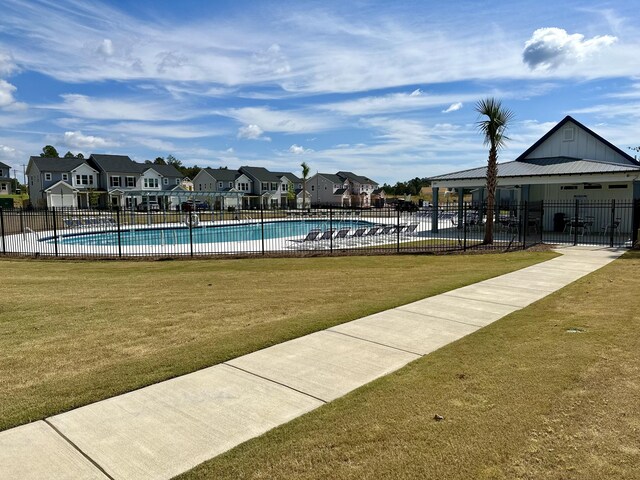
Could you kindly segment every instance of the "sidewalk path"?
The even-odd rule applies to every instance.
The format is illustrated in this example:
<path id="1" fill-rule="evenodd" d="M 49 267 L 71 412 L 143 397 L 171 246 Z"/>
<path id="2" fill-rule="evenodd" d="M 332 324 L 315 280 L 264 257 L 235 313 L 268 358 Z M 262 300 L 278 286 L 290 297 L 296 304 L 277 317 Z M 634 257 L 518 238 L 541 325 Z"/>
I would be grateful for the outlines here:
<path id="1" fill-rule="evenodd" d="M 620 250 L 567 247 L 559 250 L 563 256 L 527 268 L 340 325 L 249 354 L 215 366 L 70 411 L 47 419 L 0 432 L 0 479 L 168 479 L 271 429 L 320 406 L 538 300 L 613 261 L 625 251 Z"/>

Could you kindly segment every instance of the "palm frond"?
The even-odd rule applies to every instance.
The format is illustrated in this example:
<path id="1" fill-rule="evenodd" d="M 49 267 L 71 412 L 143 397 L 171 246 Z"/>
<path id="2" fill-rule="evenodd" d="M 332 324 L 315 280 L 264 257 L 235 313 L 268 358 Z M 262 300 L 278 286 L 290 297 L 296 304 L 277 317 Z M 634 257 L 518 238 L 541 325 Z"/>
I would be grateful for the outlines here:
<path id="1" fill-rule="evenodd" d="M 501 101 L 490 97 L 477 102 L 475 109 L 479 114 L 485 118 L 476 122 L 477 129 L 484 135 L 484 144 L 499 148 L 503 147 L 505 143 L 509 139 L 504 132 L 514 117 L 514 113 L 510 110 L 503 107 Z"/>

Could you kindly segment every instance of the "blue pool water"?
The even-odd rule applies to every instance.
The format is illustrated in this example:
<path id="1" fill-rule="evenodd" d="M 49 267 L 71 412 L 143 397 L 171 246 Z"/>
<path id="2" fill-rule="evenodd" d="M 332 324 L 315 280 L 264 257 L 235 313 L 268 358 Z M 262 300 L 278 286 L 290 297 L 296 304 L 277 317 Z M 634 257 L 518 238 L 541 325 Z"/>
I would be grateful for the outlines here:
<path id="1" fill-rule="evenodd" d="M 193 243 L 208 243 L 231 242 L 253 241 L 262 239 L 263 226 L 259 222 L 250 224 L 207 226 L 201 226 L 193 228 Z M 165 245 L 190 244 L 190 233 L 188 227 L 172 227 L 170 228 L 147 228 L 131 230 L 121 229 L 120 236 L 122 245 Z M 307 235 L 310 230 L 315 229 L 327 230 L 330 226 L 329 220 L 298 220 L 292 221 L 264 222 L 264 239 L 272 239 Z M 57 241 L 61 244 L 78 245 L 113 246 L 118 246 L 118 232 L 101 232 L 99 233 L 62 234 Z M 334 229 L 365 227 L 373 225 L 369 222 L 355 220 L 351 221 L 335 220 L 331 224 Z M 52 243 L 52 238 L 45 241 Z"/>

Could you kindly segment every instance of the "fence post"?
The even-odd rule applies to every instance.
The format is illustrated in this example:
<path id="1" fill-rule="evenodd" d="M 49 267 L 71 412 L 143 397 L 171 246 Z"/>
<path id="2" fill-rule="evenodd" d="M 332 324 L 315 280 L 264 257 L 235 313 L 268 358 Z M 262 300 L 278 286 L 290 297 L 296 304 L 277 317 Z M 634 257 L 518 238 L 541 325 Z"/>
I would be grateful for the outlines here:
<path id="1" fill-rule="evenodd" d="M 56 211 L 55 207 L 52 207 L 53 233 L 54 231 L 54 248 L 56 258 L 59 254 L 58 249 L 57 224 L 56 213 Z"/>
<path id="2" fill-rule="evenodd" d="M 333 212 L 332 205 L 329 205 L 329 220 L 330 222 L 329 229 L 332 233 L 333 229 Z M 330 252 L 332 255 L 333 249 L 333 232 L 330 237 Z"/>
<path id="3" fill-rule="evenodd" d="M 523 250 L 526 249 L 526 244 L 528 232 L 529 214 L 528 200 L 524 202 L 523 213 L 523 221 L 522 219 L 523 224 L 522 226 Z"/>
<path id="4" fill-rule="evenodd" d="M 580 200 L 576 199 L 575 204 L 574 220 L 573 224 L 574 236 L 574 241 L 573 246 L 577 245 L 578 241 L 578 233 L 579 211 L 579 201 Z"/>
<path id="5" fill-rule="evenodd" d="M 400 210 L 398 207 L 397 212 L 397 219 L 396 230 L 397 244 L 396 253 L 400 253 Z"/>
<path id="6" fill-rule="evenodd" d="M 4 221 L 4 215 L 3 210 L 0 206 L 0 231 L 2 239 L 2 254 L 6 254 L 5 234 Z"/>
<path id="7" fill-rule="evenodd" d="M 192 209 L 188 209 L 189 217 L 188 215 L 189 220 L 188 222 L 189 226 L 189 230 L 190 248 L 190 256 L 192 257 L 194 256 L 193 245 L 193 220 Z"/>
<path id="8" fill-rule="evenodd" d="M 265 255 L 265 245 L 264 224 L 264 206 L 261 199 L 260 215 L 261 221 L 261 251 L 262 255 Z"/>
<path id="9" fill-rule="evenodd" d="M 632 246 L 636 246 L 638 239 L 638 230 L 640 227 L 640 200 L 635 200 L 632 204 Z"/>
<path id="10" fill-rule="evenodd" d="M 119 206 L 116 210 L 117 231 L 118 245 L 118 255 L 121 259 L 122 255 L 121 232 L 121 223 L 120 210 Z"/>
<path id="11" fill-rule="evenodd" d="M 468 204 L 467 204 L 463 202 L 462 205 L 462 214 L 463 236 L 463 251 L 466 252 L 467 246 L 467 224 Z"/>
<path id="12" fill-rule="evenodd" d="M 615 199 L 611 199 L 611 216 L 609 226 L 610 224 L 610 247 L 614 247 L 614 228 L 613 228 L 615 220 L 615 214 L 616 208 L 615 203 Z"/>
<path id="13" fill-rule="evenodd" d="M 21 206 L 20 211 L 20 230 L 23 235 L 24 233 L 24 222 L 23 213 L 23 209 Z"/>

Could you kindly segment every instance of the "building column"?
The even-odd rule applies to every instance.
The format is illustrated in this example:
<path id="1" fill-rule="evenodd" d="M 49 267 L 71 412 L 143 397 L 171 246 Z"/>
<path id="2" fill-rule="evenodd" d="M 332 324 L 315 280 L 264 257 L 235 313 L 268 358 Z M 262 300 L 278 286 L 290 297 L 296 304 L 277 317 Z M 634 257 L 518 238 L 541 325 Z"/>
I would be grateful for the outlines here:
<path id="1" fill-rule="evenodd" d="M 529 202 L 530 196 L 530 185 L 521 185 L 520 203 Z"/>
<path id="2" fill-rule="evenodd" d="M 438 233 L 438 225 L 439 217 L 438 219 L 439 209 L 439 187 L 432 187 L 432 199 L 431 232 L 434 233 Z"/>

